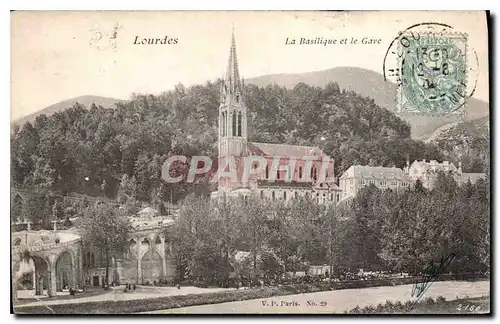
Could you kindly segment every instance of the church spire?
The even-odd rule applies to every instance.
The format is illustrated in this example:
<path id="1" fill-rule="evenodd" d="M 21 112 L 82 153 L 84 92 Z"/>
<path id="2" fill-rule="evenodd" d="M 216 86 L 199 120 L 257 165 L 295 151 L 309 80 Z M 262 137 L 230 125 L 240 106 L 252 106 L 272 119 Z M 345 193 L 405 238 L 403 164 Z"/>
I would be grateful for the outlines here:
<path id="1" fill-rule="evenodd" d="M 234 31 L 234 25 L 233 27 L 231 44 L 229 58 L 225 77 L 224 81 L 224 85 L 227 92 L 231 95 L 239 95 L 240 87 L 240 79 L 237 60 L 235 40 Z"/>

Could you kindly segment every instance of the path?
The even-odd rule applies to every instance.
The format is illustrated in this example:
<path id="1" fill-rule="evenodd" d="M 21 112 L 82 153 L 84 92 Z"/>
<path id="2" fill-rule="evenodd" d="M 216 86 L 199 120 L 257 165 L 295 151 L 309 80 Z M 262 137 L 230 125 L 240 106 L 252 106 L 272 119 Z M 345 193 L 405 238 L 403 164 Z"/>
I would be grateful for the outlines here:
<path id="1" fill-rule="evenodd" d="M 178 313 L 194 314 L 199 313 L 205 314 L 240 313 L 342 313 L 347 309 L 351 309 L 357 306 L 362 307 L 383 303 L 387 300 L 404 302 L 411 299 L 410 294 L 413 285 L 401 285 L 399 286 L 392 286 L 341 290 L 285 296 L 217 304 L 195 306 L 149 312 L 153 314 Z M 490 281 L 467 282 L 463 281 L 449 281 L 445 282 L 434 282 L 423 296 L 436 298 L 442 296 L 449 300 L 453 300 L 457 298 L 489 296 L 490 292 Z M 312 302 L 313 305 L 308 305 L 308 301 Z M 327 305 L 321 307 L 322 302 Z"/>
<path id="2" fill-rule="evenodd" d="M 116 290 L 111 290 L 107 293 L 95 296 L 84 297 L 68 299 L 54 300 L 42 300 L 15 306 L 16 308 L 20 308 L 28 306 L 45 305 L 64 304 L 82 303 L 100 301 L 125 300 L 145 299 L 150 298 L 179 295 L 196 294 L 209 293 L 230 290 L 225 288 L 200 288 L 188 286 L 189 287 L 182 287 L 178 289 L 175 287 L 137 287 L 136 291 L 123 292 L 124 286 L 111 288 Z"/>

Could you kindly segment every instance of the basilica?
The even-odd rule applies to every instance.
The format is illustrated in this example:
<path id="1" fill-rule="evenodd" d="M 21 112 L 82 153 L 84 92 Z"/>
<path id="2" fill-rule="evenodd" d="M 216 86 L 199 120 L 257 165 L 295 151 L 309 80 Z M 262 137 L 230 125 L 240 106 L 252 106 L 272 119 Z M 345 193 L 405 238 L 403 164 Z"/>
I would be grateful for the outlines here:
<path id="1" fill-rule="evenodd" d="M 233 32 L 226 72 L 220 91 L 220 101 L 218 119 L 218 144 L 219 166 L 225 167 L 228 161 L 235 161 L 236 176 L 231 178 L 219 177 L 218 182 L 218 190 L 212 193 L 212 198 L 216 199 L 222 196 L 243 196 L 254 195 L 274 201 L 281 200 L 285 202 L 300 197 L 309 197 L 320 203 L 328 204 L 338 202 L 340 195 L 340 190 L 335 183 L 334 166 L 334 161 L 318 147 L 270 143 L 260 143 L 248 141 L 248 112 L 251 107 L 246 107 L 243 89 L 244 85 L 239 73 L 235 39 Z"/>

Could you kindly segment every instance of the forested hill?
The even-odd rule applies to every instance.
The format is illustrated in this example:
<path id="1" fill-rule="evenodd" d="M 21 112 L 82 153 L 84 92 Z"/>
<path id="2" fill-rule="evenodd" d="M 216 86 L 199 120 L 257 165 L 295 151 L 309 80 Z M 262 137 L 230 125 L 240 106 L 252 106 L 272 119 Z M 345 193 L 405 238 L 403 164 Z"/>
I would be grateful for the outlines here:
<path id="1" fill-rule="evenodd" d="M 372 98 L 377 105 L 392 111 L 396 111 L 397 86 L 393 83 L 385 81 L 383 75 L 374 71 L 357 67 L 336 67 L 331 69 L 302 73 L 265 75 L 245 80 L 248 84 L 253 84 L 259 86 L 265 86 L 269 84 L 276 84 L 290 89 L 301 83 L 305 83 L 309 85 L 323 87 L 332 82 L 337 82 L 340 88 L 353 91 L 362 96 Z M 453 115 L 442 117 L 423 115 L 407 114 L 403 114 L 399 116 L 412 125 L 412 138 L 416 139 L 425 140 L 438 128 L 451 123 L 455 123 L 461 119 L 457 116 Z M 476 98 L 468 98 L 465 108 L 468 120 L 473 120 L 489 116 L 489 104 Z"/>
<path id="2" fill-rule="evenodd" d="M 160 167 L 167 157 L 174 154 L 216 156 L 217 124 L 220 82 L 186 88 L 181 85 L 158 96 L 148 95 L 136 95 L 130 101 L 117 103 L 115 109 L 107 109 L 93 105 L 88 110 L 78 104 L 49 116 L 41 115 L 32 123 L 26 123 L 21 129 L 14 127 L 11 142 L 12 186 L 42 189 L 63 193 L 76 192 L 115 198 L 117 193 L 127 191 L 127 197 L 149 202 L 167 197 L 174 191 L 174 201 L 194 190 L 210 190 L 200 185 L 166 184 L 160 180 Z M 403 167 L 407 159 L 443 159 L 443 155 L 436 146 L 411 139 L 409 125 L 391 112 L 376 105 L 372 99 L 362 97 L 353 92 L 340 90 L 338 85 L 333 83 L 321 88 L 300 83 L 290 90 L 275 85 L 263 88 L 247 84 L 244 95 L 249 112 L 249 139 L 253 141 L 323 146 L 327 154 L 334 158 L 336 175 L 340 174 L 353 164 L 364 164 Z M 328 140 L 324 144 L 318 140 L 322 135 Z"/>
<path id="3" fill-rule="evenodd" d="M 467 166 L 469 172 L 487 172 L 485 166 L 489 166 L 490 152 L 490 139 L 489 117 L 454 124 L 453 126 L 442 130 L 430 138 L 428 142 L 439 147 L 445 155 L 453 157 L 455 160 L 459 160 Z"/>

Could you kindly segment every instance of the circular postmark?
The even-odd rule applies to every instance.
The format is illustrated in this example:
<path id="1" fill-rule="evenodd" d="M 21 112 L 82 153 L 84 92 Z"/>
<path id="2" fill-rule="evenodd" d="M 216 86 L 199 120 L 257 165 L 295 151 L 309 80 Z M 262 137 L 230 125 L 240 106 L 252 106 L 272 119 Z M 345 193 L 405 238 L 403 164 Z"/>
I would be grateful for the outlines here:
<path id="1" fill-rule="evenodd" d="M 398 87 L 396 102 L 397 106 L 397 112 L 409 112 L 421 114 L 443 115 L 454 113 L 464 113 L 466 99 L 474 93 L 477 80 L 478 64 L 477 56 L 474 50 L 468 49 L 468 34 L 458 32 L 449 25 L 429 22 L 413 25 L 398 34 L 391 43 L 384 58 L 383 68 L 385 81 L 395 82 Z"/>

